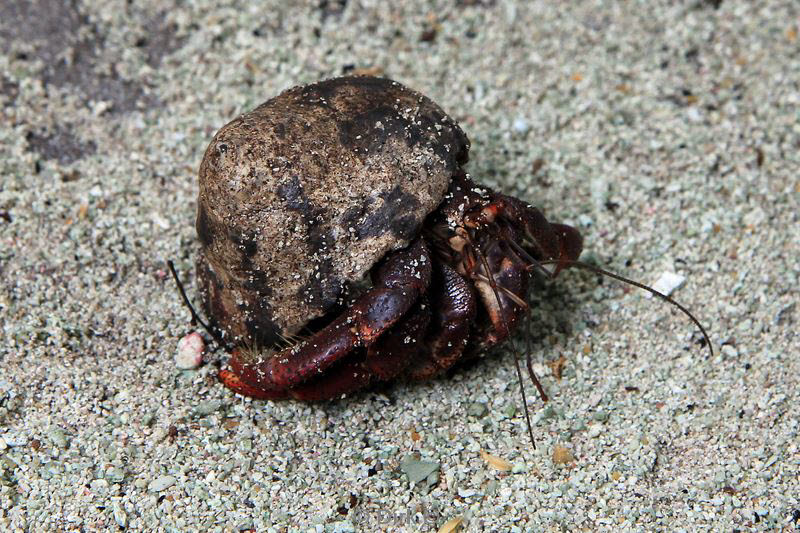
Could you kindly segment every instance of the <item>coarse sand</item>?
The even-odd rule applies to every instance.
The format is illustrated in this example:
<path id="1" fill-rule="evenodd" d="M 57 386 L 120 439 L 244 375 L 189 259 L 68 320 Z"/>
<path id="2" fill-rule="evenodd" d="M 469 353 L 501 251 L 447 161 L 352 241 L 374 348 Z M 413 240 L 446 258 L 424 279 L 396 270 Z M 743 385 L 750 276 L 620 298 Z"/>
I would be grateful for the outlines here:
<path id="1" fill-rule="evenodd" d="M 793 530 L 800 526 L 800 344 L 797 333 L 800 262 L 800 3 L 793 0 L 749 2 L 730 0 L 567 2 L 489 0 L 245 2 L 216 0 L 111 2 L 44 0 L 0 1 L 0 531 L 435 531 L 446 525 L 469 531 L 677 531 Z M 458 120 L 472 141 L 470 172 L 474 179 L 537 205 L 553 220 L 574 224 L 585 237 L 584 259 L 640 281 L 672 280 L 673 296 L 696 313 L 709 330 L 715 354 L 712 358 L 691 322 L 669 305 L 606 278 L 570 269 L 534 291 L 529 323 L 517 337 L 517 347 L 529 352 L 551 400 L 545 407 L 527 382 L 537 447 L 528 438 L 510 345 L 447 377 L 423 384 L 398 384 L 322 404 L 252 401 L 235 396 L 215 379 L 227 357 L 223 350 L 208 351 L 200 368 L 183 370 L 176 364 L 177 342 L 193 329 L 164 263 L 173 259 L 194 301 L 196 170 L 212 134 L 227 121 L 291 86 L 344 73 L 381 73 L 426 94 Z"/>

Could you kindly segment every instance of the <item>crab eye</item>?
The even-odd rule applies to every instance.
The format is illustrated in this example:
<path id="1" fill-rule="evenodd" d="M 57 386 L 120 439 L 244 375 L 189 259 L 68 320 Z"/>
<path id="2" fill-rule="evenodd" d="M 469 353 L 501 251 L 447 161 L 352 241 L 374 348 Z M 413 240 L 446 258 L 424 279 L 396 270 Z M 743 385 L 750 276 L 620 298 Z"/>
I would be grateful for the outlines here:
<path id="1" fill-rule="evenodd" d="M 220 154 L 225 154 L 228 150 L 228 145 L 224 143 L 222 143 L 217 146 L 217 149 Z"/>

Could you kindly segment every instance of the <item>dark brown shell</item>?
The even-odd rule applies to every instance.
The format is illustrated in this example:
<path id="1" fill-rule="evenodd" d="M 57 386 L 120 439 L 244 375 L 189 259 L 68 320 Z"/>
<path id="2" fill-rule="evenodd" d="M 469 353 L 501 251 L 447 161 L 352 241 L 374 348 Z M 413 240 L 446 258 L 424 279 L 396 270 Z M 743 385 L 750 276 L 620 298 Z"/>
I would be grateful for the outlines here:
<path id="1" fill-rule="evenodd" d="M 281 336 L 288 337 L 335 306 L 349 286 L 360 281 L 387 252 L 404 247 L 419 232 L 424 219 L 441 203 L 454 172 L 467 160 L 469 142 L 459 126 L 428 98 L 388 79 L 368 77 L 343 77 L 291 89 L 225 125 L 210 143 L 200 167 L 197 230 L 203 248 L 197 266 L 207 313 L 239 343 L 270 346 Z"/>

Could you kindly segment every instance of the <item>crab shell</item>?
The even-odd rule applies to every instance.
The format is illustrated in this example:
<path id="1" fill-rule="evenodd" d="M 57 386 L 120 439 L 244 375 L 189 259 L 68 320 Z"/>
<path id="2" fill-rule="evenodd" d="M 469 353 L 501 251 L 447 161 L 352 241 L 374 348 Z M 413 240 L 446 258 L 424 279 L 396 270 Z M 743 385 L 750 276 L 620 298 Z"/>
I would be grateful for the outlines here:
<path id="1" fill-rule="evenodd" d="M 324 316 L 341 303 L 348 290 L 362 282 L 371 268 L 389 252 L 405 247 L 420 232 L 424 219 L 442 202 L 452 177 L 467 160 L 469 142 L 457 123 L 428 98 L 392 80 L 370 77 L 342 77 L 290 89 L 232 121 L 217 132 L 207 149 L 200 167 L 196 229 L 203 248 L 196 265 L 206 312 L 235 344 L 265 347 L 296 334 L 315 319 Z"/>

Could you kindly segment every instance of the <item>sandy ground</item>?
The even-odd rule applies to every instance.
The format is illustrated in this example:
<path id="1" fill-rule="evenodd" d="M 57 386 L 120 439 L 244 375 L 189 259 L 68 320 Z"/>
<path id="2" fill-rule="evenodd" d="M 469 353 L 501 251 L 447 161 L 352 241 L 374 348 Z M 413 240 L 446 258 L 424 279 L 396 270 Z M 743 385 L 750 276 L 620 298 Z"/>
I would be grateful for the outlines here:
<path id="1" fill-rule="evenodd" d="M 800 38 L 800 4 L 784 1 L 545 2 L 454 0 L 385 3 L 368 0 L 321 0 L 288 7 L 276 0 L 256 8 L 232 1 L 90 2 L 1 0 L 0 10 L 0 530 L 94 530 L 432 531 L 461 516 L 464 531 L 688 530 L 794 530 L 800 523 L 798 280 L 800 273 Z M 711 358 L 690 322 L 673 308 L 598 276 L 570 271 L 535 291 L 529 329 L 517 339 L 530 350 L 552 402 L 532 405 L 536 450 L 527 437 L 512 355 L 503 349 L 450 377 L 419 385 L 398 385 L 321 405 L 249 401 L 233 395 L 214 378 L 227 356 L 210 352 L 199 370 L 181 371 L 175 363 L 177 341 L 192 328 L 164 266 L 173 258 L 194 298 L 196 169 L 210 137 L 223 123 L 288 87 L 361 69 L 385 74 L 429 95 L 461 123 L 473 142 L 469 170 L 476 179 L 541 206 L 550 219 L 574 223 L 585 236 L 585 258 L 649 284 L 668 271 L 686 278 L 674 295 L 707 324 L 715 352 Z M 494 470 L 481 451 L 511 462 L 511 472 Z M 561 380 L 548 363 L 564 357 Z"/>

